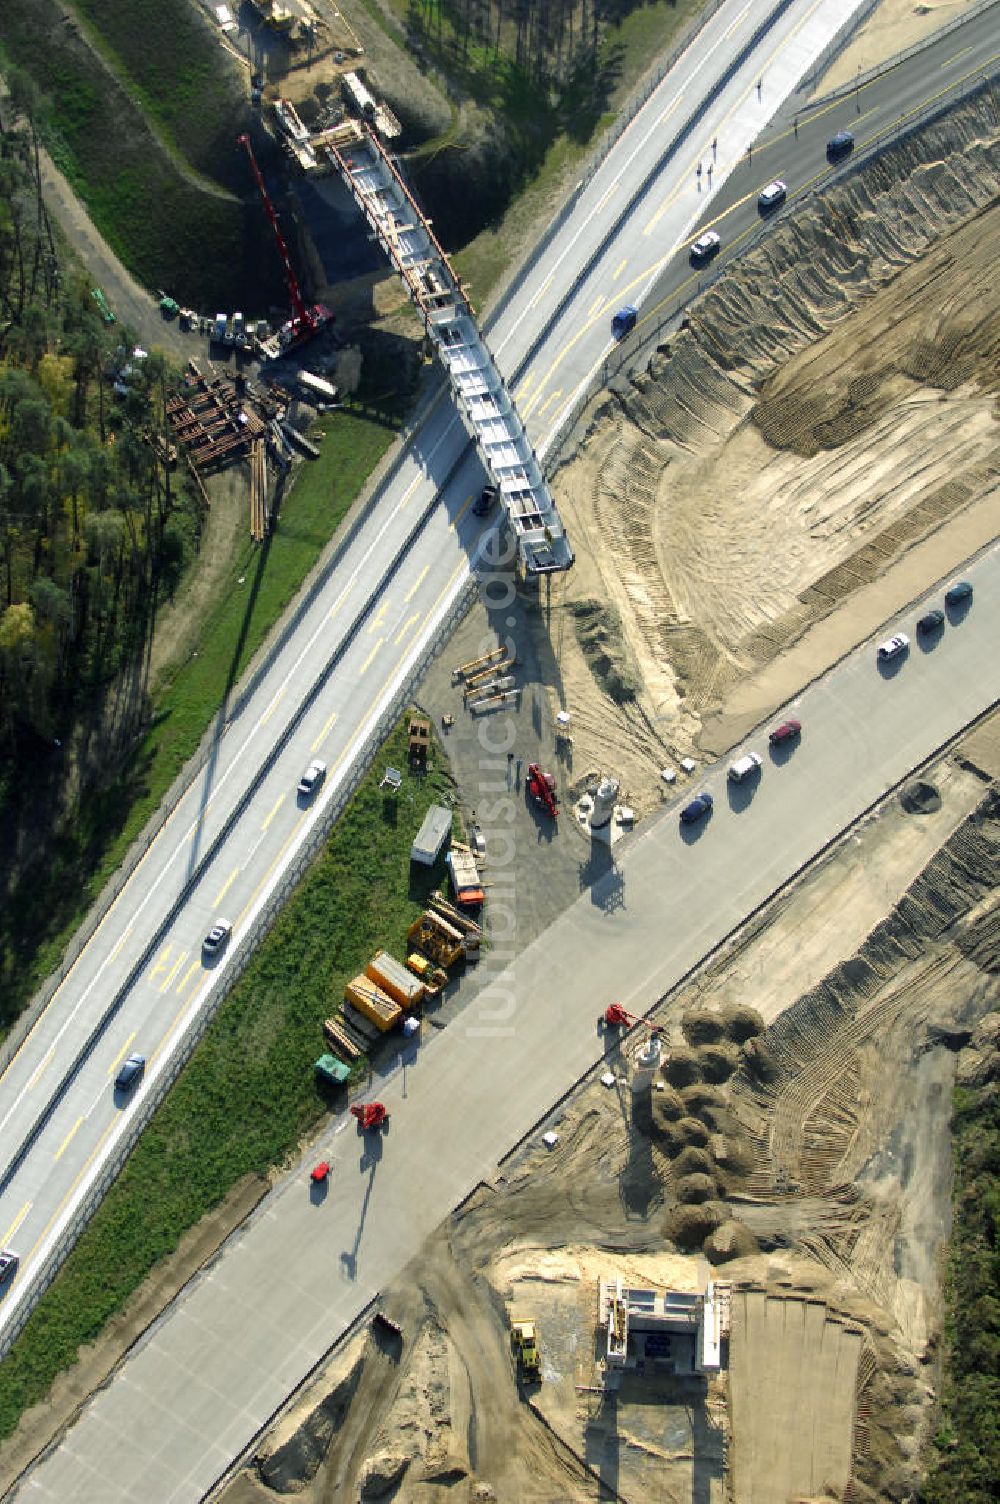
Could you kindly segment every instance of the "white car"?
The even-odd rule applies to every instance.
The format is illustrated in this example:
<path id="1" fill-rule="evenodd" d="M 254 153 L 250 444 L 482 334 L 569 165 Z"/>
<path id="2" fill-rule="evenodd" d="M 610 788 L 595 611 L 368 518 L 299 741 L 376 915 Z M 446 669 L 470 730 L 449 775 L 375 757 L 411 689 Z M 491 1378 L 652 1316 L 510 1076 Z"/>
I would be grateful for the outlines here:
<path id="1" fill-rule="evenodd" d="M 730 765 L 728 771 L 728 780 L 732 783 L 740 783 L 759 774 L 762 767 L 762 759 L 760 755 L 754 752 L 748 752 L 739 758 Z"/>
<path id="2" fill-rule="evenodd" d="M 721 236 L 714 229 L 705 232 L 693 242 L 690 252 L 690 260 L 696 264 L 701 264 L 709 260 L 717 253 L 721 246 Z"/>
<path id="3" fill-rule="evenodd" d="M 787 194 L 787 185 L 781 180 L 774 180 L 761 191 L 758 198 L 758 207 L 760 211 L 767 212 L 777 207 L 785 201 Z"/>
<path id="4" fill-rule="evenodd" d="M 316 791 L 322 783 L 326 775 L 326 763 L 315 759 L 309 765 L 300 780 L 297 787 L 298 795 L 304 798 L 310 798 Z"/>
<path id="5" fill-rule="evenodd" d="M 906 652 L 909 647 L 909 639 L 907 635 L 899 633 L 879 644 L 877 648 L 877 659 L 882 662 L 891 660 Z"/>
<path id="6" fill-rule="evenodd" d="M 232 932 L 232 924 L 228 919 L 220 918 L 215 923 L 203 941 L 203 953 L 210 957 L 217 955 L 227 944 Z"/>

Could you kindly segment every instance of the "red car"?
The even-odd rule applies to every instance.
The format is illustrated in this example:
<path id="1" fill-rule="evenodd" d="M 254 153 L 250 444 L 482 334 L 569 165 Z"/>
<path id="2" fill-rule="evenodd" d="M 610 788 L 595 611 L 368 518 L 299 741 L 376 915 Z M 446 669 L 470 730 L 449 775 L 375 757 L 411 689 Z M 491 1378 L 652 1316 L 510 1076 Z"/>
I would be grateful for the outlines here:
<path id="1" fill-rule="evenodd" d="M 801 723 L 795 719 L 789 719 L 770 732 L 769 743 L 773 746 L 780 746 L 797 738 L 801 733 Z"/>

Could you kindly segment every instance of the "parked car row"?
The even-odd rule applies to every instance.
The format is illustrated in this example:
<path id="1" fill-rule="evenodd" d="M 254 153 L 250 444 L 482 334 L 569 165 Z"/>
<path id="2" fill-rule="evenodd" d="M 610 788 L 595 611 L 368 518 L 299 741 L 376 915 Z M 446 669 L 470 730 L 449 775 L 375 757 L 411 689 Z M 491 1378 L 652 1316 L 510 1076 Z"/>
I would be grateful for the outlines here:
<path id="1" fill-rule="evenodd" d="M 906 654 L 910 645 L 910 640 L 906 633 L 899 632 L 878 644 L 876 651 L 877 660 L 882 663 L 891 661 Z M 942 629 L 946 620 L 945 611 L 939 608 L 932 608 L 920 616 L 916 623 L 916 633 L 926 640 Z M 973 599 L 973 588 L 970 581 L 960 580 L 951 585 L 944 594 L 945 606 L 955 611 Z"/>
<path id="2" fill-rule="evenodd" d="M 763 760 L 759 753 L 750 751 L 743 754 L 732 762 L 727 770 L 727 781 L 733 785 L 738 785 L 758 777 L 763 767 Z M 704 817 L 714 806 L 714 798 L 710 792 L 702 791 L 680 810 L 679 818 L 682 824 L 692 824 Z M 772 749 L 786 747 L 800 737 L 802 728 L 798 719 L 790 718 L 771 730 L 768 740 Z"/>
<path id="3" fill-rule="evenodd" d="M 751 751 L 741 755 L 727 769 L 729 783 L 737 785 L 760 774 L 764 762 L 758 753 Z M 714 808 L 714 799 L 710 792 L 702 791 L 680 809 L 679 820 L 685 825 L 697 822 Z M 906 654 L 911 643 L 907 633 L 899 632 L 877 644 L 876 655 L 879 663 L 889 662 Z M 768 740 L 773 749 L 786 746 L 801 736 L 802 727 L 798 719 L 790 718 L 771 730 Z M 955 611 L 967 605 L 973 597 L 973 585 L 965 579 L 954 582 L 944 593 L 945 608 Z M 942 629 L 946 620 L 946 610 L 932 608 L 920 616 L 916 624 L 916 632 L 922 637 L 928 637 Z"/>

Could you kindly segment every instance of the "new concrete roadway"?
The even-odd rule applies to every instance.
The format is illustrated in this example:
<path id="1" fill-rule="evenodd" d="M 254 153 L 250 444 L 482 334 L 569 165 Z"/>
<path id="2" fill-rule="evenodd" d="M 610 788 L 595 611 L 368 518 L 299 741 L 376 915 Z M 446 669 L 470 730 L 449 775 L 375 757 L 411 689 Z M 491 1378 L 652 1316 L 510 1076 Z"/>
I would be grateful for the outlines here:
<path id="1" fill-rule="evenodd" d="M 786 782 L 765 857 L 745 862 L 777 774 L 769 770 L 750 812 L 737 821 L 720 808 L 691 846 L 656 854 L 669 825 L 653 828 L 561 923 L 562 941 L 535 947 L 505 986 L 502 1009 L 487 991 L 469 1021 L 446 1032 L 407 1074 L 406 1155 L 390 1132 L 383 1161 L 366 1165 L 354 1193 L 334 1191 L 317 1248 L 286 1220 L 298 1181 L 283 1189 L 155 1337 L 165 1340 L 158 1393 L 144 1391 L 145 1427 L 114 1409 L 161 1362 L 147 1345 L 67 1440 L 78 1486 L 69 1485 L 62 1450 L 27 1485 L 58 1498 L 196 1498 L 286 1391 L 429 1230 L 593 1055 L 594 1039 L 582 1023 L 608 995 L 622 995 L 623 955 L 650 973 L 632 979 L 631 1001 L 648 1001 L 779 879 L 858 812 L 879 789 L 998 692 L 976 674 L 989 661 L 979 634 L 997 627 L 989 605 L 978 603 L 918 675 L 915 661 L 888 684 L 864 676 L 863 659 L 842 668 L 847 698 L 815 688 L 817 729 L 839 704 L 842 725 L 815 743 L 824 795 L 793 793 L 812 756 L 812 732 Z M 125 1106 L 114 1102 L 109 1083 L 122 1054 L 137 1047 L 151 1060 L 145 1091 L 207 989 L 199 939 L 220 910 L 234 918 L 237 944 L 318 813 L 295 803 L 294 782 L 311 755 L 330 761 L 325 799 L 349 770 L 366 733 L 465 585 L 478 532 L 468 509 L 482 476 L 449 405 L 438 403 L 386 485 L 363 528 L 305 602 L 248 698 L 223 714 L 213 755 L 0 1082 L 0 1129 L 5 1147 L 0 1229 L 25 1255 L 25 1268 L 0 1310 L 0 1324 L 15 1318 L 34 1264 L 63 1233 L 74 1201 L 112 1146 Z M 685 142 L 670 153 L 670 124 L 711 94 L 697 128 L 731 166 L 843 20 L 845 7 L 815 2 L 788 6 L 748 58 L 736 62 L 739 38 L 767 7 L 724 5 L 618 143 L 497 321 L 491 338 L 506 370 L 531 356 L 524 380 L 540 383 L 563 351 L 557 333 L 536 336 L 577 309 L 565 387 L 551 387 L 528 421 L 540 448 L 562 403 L 608 348 L 607 311 L 623 298 L 629 254 L 654 213 L 667 256 L 705 210 Z M 466 1108 L 461 1135 L 433 1115 L 460 1079 L 483 1105 L 501 1077 L 506 1085 L 494 1111 Z M 196 1366 L 216 1398 L 185 1404 L 195 1387 L 178 1334 L 187 1326 L 201 1350 Z M 954 660 L 931 714 L 904 709 L 931 687 L 930 670 Z M 682 931 L 655 953 L 647 937 L 663 934 L 664 909 L 649 905 L 658 896 Z M 237 1344 L 255 1344 L 245 1313 L 261 1314 L 259 1366 Z M 257 1279 L 227 1302 L 222 1293 L 244 1267 Z M 595 310 L 589 268 L 601 265 L 604 308 Z M 874 741 L 863 721 L 869 710 L 888 720 Z M 336 1302 L 329 1296 L 330 1261 L 342 1277 Z M 588 955 L 586 989 L 574 974 L 581 953 Z M 289 1247 L 301 1254 L 303 1269 L 289 1268 Z M 274 1331 L 289 1333 L 275 1360 Z M 533 998 L 561 999 L 541 1010 Z"/>
<path id="2" fill-rule="evenodd" d="M 312 1151 L 333 1164 L 329 1192 L 316 1196 L 305 1165 L 273 1191 L 217 1261 L 183 1294 L 106 1389 L 93 1398 L 61 1446 L 24 1481 L 15 1498 L 54 1504 L 193 1500 L 201 1497 L 378 1291 L 397 1277 L 435 1227 L 537 1123 L 544 1104 L 559 1100 L 602 1053 L 595 1020 L 611 999 L 644 1012 L 760 904 L 893 785 L 1000 696 L 1000 545 L 968 569 L 976 597 L 928 645 L 915 642 L 916 606 L 885 630 L 908 630 L 915 640 L 908 655 L 883 666 L 867 644 L 806 690 L 790 708 L 804 726 L 799 745 L 769 754 L 764 732 L 747 742 L 765 761 L 758 782 L 733 788 L 716 768 L 702 785 L 714 793 L 714 812 L 697 826 L 680 826 L 672 809 L 627 843 L 615 861 L 595 861 L 596 877 L 577 903 L 503 972 L 494 953 L 480 964 L 496 971 L 461 1019 L 420 1047 L 375 1091 L 392 1113 L 384 1135 L 361 1135 L 353 1119 L 342 1117 Z M 498 754 L 491 780 L 498 794 L 497 828 L 504 829 L 506 759 Z"/>
<path id="3" fill-rule="evenodd" d="M 22 1269 L 0 1303 L 0 1351 L 24 1315 L 38 1271 L 54 1251 L 64 1249 L 75 1210 L 110 1158 L 208 998 L 214 976 L 229 965 L 229 954 L 206 968 L 200 944 L 215 917 L 226 914 L 235 924 L 231 952 L 239 945 L 342 783 L 410 668 L 424 656 L 450 606 L 465 591 L 481 526 L 469 513 L 483 473 L 450 402 L 442 399 L 426 417 L 359 530 L 300 605 L 245 697 L 223 705 L 212 753 L 0 1080 L 0 1236 L 22 1256 Z M 845 21 L 845 0 L 735 0 L 720 7 L 617 142 L 497 317 L 491 337 L 506 370 L 548 371 L 560 349 L 561 329 L 579 326 L 564 360 L 569 380 L 581 379 L 609 345 L 609 318 L 588 315 L 600 284 L 609 304 L 622 295 L 629 256 L 654 212 L 663 254 L 685 237 L 704 203 L 694 182 L 687 125 L 693 118 L 718 141 L 719 162 L 734 161 Z M 148 1058 L 146 1081 L 125 1101 L 116 1100 L 110 1086 L 122 1057 L 134 1049 Z M 297 801 L 294 788 L 304 766 L 317 755 L 331 767 L 325 788 L 311 806 Z M 553 402 L 535 408 L 529 428 L 540 447 L 556 414 Z M 255 587 L 247 578 L 248 611 Z"/>

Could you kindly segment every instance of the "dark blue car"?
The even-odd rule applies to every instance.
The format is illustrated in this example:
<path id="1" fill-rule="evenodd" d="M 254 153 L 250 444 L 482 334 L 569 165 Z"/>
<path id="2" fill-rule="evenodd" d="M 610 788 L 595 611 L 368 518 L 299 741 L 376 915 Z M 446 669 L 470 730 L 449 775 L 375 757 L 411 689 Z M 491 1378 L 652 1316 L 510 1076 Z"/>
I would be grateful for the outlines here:
<path id="1" fill-rule="evenodd" d="M 683 823 L 693 823 L 699 820 L 713 808 L 713 799 L 711 794 L 707 792 L 702 792 L 681 809 L 679 820 Z"/>

